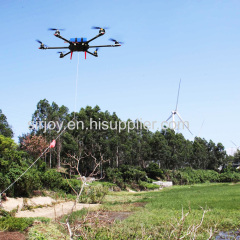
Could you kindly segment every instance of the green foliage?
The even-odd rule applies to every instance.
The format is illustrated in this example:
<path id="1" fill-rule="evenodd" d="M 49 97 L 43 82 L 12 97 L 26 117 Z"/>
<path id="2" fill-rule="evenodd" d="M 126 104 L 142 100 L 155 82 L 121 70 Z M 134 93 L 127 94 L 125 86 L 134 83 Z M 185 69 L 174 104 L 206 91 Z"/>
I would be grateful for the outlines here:
<path id="1" fill-rule="evenodd" d="M 54 169 L 48 169 L 42 176 L 42 180 L 44 187 L 48 188 L 49 189 L 54 190 L 61 189 L 64 183 L 61 174 Z"/>
<path id="2" fill-rule="evenodd" d="M 76 179 L 64 179 L 61 186 L 60 187 L 65 193 L 74 194 L 75 194 L 76 191 L 78 193 L 80 190 L 82 185 L 80 180 Z M 74 188 L 75 192 L 73 190 Z"/>
<path id="3" fill-rule="evenodd" d="M 115 183 L 120 187 L 122 188 L 123 187 L 123 183 L 138 182 L 141 180 L 142 181 L 147 179 L 146 172 L 142 171 L 135 167 L 126 165 L 121 165 L 121 167 L 117 169 L 118 168 L 112 169 L 114 168 L 108 168 L 106 172 L 106 177 L 108 181 Z"/>
<path id="4" fill-rule="evenodd" d="M 21 218 L 7 217 L 4 217 L 0 218 L 0 229 L 4 231 L 18 231 L 22 232 L 27 228 L 33 224 L 34 220 L 33 218 Z"/>
<path id="5" fill-rule="evenodd" d="M 150 183 L 141 181 L 139 181 L 139 184 L 140 190 L 150 190 L 159 189 L 159 186 L 155 184 Z"/>
<path id="6" fill-rule="evenodd" d="M 105 196 L 108 194 L 109 190 L 107 186 L 104 186 L 100 184 L 93 186 L 86 186 L 83 191 L 82 195 L 80 197 L 80 202 L 97 203 L 101 203 Z"/>
<path id="7" fill-rule="evenodd" d="M 46 223 L 37 224 L 30 228 L 28 232 L 28 236 L 27 239 L 30 240 L 49 240 L 64 239 L 68 239 L 61 231 L 61 229 L 64 227 L 59 227 L 59 225 L 55 224 L 51 222 L 52 223 L 44 224 Z"/>
<path id="8" fill-rule="evenodd" d="M 42 188 L 42 184 L 40 174 L 36 169 L 30 169 L 27 173 L 22 176 L 13 186 L 9 191 L 9 193 L 8 194 L 16 197 L 21 196 L 28 197 L 32 195 L 33 190 L 37 190 Z M 20 168 L 12 168 L 10 169 L 8 174 L 7 175 L 11 182 L 15 181 L 24 171 L 27 168 L 22 168 L 18 167 Z"/>
<path id="9" fill-rule="evenodd" d="M 0 110 L 0 135 L 2 135 L 6 137 L 12 138 L 13 136 L 13 132 L 10 126 L 7 121 L 7 117 L 3 114 L 1 108 Z"/>
<path id="10" fill-rule="evenodd" d="M 219 176 L 221 182 L 236 182 L 240 181 L 240 173 L 233 171 L 226 171 L 228 172 L 224 172 L 220 174 L 220 178 Z"/>
<path id="11" fill-rule="evenodd" d="M 163 170 L 160 169 L 157 163 L 150 163 L 148 167 L 147 166 L 146 171 L 148 175 L 148 177 L 149 177 L 156 180 L 160 178 L 163 178 Z"/>
<path id="12" fill-rule="evenodd" d="M 182 185 L 191 184 L 201 183 L 210 182 L 219 182 L 219 174 L 216 172 L 212 170 L 195 170 L 190 168 L 186 168 L 186 169 L 177 170 L 173 171 L 169 171 L 168 174 L 170 174 L 170 177 L 174 184 L 178 184 Z"/>
<path id="13" fill-rule="evenodd" d="M 10 217 L 11 216 L 9 212 L 1 208 L 0 209 L 0 216 L 5 217 Z"/>
<path id="14" fill-rule="evenodd" d="M 105 186 L 109 188 L 112 188 L 118 186 L 115 184 L 110 182 L 98 181 L 94 181 L 88 185 L 92 186 L 99 185 L 99 184 L 103 186 Z"/>
<path id="15" fill-rule="evenodd" d="M 61 219 L 61 222 L 66 222 L 66 220 L 69 216 L 69 222 L 70 224 L 74 224 L 74 223 L 79 221 L 82 220 L 83 216 L 85 216 L 87 214 L 88 210 L 85 208 L 82 209 L 77 211 L 72 212 L 68 217 L 68 215 L 64 215 Z"/>

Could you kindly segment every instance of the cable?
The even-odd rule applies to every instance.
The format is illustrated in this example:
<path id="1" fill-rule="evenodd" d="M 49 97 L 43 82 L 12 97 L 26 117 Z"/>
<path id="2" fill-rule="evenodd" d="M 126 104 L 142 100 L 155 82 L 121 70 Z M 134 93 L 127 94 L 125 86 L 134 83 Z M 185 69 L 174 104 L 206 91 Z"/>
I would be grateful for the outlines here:
<path id="1" fill-rule="evenodd" d="M 77 71 L 76 78 L 75 93 L 75 100 L 74 115 L 74 120 L 75 118 L 76 109 L 77 101 L 77 96 L 78 82 L 78 77 L 79 73 L 78 75 L 79 69 L 79 53 L 78 51 L 78 56 Z"/>

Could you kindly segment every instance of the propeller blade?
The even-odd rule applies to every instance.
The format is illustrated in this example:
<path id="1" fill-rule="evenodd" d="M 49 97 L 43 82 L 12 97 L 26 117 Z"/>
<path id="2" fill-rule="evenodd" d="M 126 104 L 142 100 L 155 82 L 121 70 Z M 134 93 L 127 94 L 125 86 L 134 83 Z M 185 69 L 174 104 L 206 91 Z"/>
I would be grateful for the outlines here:
<path id="1" fill-rule="evenodd" d="M 124 44 L 124 42 L 120 42 L 112 38 L 109 38 L 109 40 L 115 42 L 116 45 L 117 43 L 120 44 Z"/>
<path id="2" fill-rule="evenodd" d="M 41 44 L 43 43 L 40 41 L 41 40 L 36 39 L 36 41 Z"/>
<path id="3" fill-rule="evenodd" d="M 191 134 L 193 135 L 193 134 L 190 130 L 189 128 L 182 119 L 178 112 L 176 112 L 176 113 L 181 121 Z"/>
<path id="4" fill-rule="evenodd" d="M 178 91 L 177 100 L 176 107 L 175 111 L 177 111 L 178 103 L 179 95 L 181 82 L 181 79 L 180 79 Z"/>
<path id="5" fill-rule="evenodd" d="M 39 40 L 37 39 L 36 41 L 41 44 L 41 47 L 46 47 L 48 46 L 44 44 Z"/>
<path id="6" fill-rule="evenodd" d="M 166 122 L 172 117 L 172 113 L 170 116 L 166 121 Z"/>
<path id="7" fill-rule="evenodd" d="M 93 25 L 91 29 L 109 29 L 109 27 L 103 27 L 105 28 L 94 26 Z"/>
<path id="8" fill-rule="evenodd" d="M 51 31 L 55 31 L 59 30 L 60 31 L 64 31 L 66 29 L 60 29 L 52 28 L 47 29 Z"/>

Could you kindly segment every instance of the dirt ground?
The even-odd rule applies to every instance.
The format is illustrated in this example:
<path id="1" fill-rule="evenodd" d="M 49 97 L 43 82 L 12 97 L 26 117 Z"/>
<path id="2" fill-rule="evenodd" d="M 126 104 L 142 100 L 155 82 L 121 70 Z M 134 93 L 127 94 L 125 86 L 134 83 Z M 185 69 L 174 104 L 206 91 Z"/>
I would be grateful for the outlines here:
<path id="1" fill-rule="evenodd" d="M 16 217 L 44 217 L 54 219 L 66 214 L 68 214 L 71 210 L 73 206 L 74 202 L 72 201 L 62 202 L 64 201 L 60 202 L 57 203 L 53 198 L 49 197 L 35 197 L 31 198 L 27 198 L 27 203 L 29 206 L 37 207 L 35 209 L 21 211 L 21 210 L 23 206 L 23 198 L 8 198 L 7 201 L 2 202 L 3 208 L 8 211 L 10 211 L 17 208 L 18 205 L 19 209 L 15 216 Z M 99 204 L 82 204 L 78 203 L 74 209 L 74 211 L 80 210 L 83 208 L 98 208 Z"/>
<path id="2" fill-rule="evenodd" d="M 72 211 L 71 210 L 73 206 L 74 202 L 72 201 L 68 201 L 70 202 L 65 202 L 57 204 L 51 207 L 47 207 L 37 208 L 32 210 L 20 211 L 16 213 L 15 217 L 44 217 L 54 219 L 58 218 L 63 215 L 67 214 Z M 83 208 L 98 208 L 99 204 L 82 204 L 78 203 L 74 209 L 74 211 L 80 210 Z"/>
<path id="3" fill-rule="evenodd" d="M 8 196 L 7 201 L 3 201 L 2 204 L 3 208 L 7 211 L 10 211 L 18 207 L 19 207 L 19 210 L 21 210 L 23 206 L 23 199 L 25 198 L 9 198 Z M 50 197 L 34 197 L 32 198 L 27 198 L 27 203 L 29 206 L 46 205 L 50 205 L 56 202 L 57 201 Z"/>
<path id="4" fill-rule="evenodd" d="M 17 232 L 0 232 L 0 240 L 25 240 L 26 238 L 24 234 Z"/>

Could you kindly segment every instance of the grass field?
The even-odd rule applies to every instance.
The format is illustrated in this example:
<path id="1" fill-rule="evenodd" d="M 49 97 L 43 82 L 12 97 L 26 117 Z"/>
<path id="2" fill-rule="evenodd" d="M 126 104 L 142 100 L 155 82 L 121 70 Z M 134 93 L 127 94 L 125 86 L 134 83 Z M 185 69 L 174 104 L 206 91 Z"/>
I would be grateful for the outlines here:
<path id="1" fill-rule="evenodd" d="M 117 221 L 111 225 L 107 225 L 97 224 L 94 226 L 88 224 L 82 225 L 84 236 L 78 239 L 204 239 L 208 239 L 211 233 L 216 233 L 222 230 L 235 230 L 240 228 L 240 184 L 201 184 L 190 186 L 177 186 L 159 191 L 143 192 L 138 193 L 118 192 L 114 192 L 108 195 L 101 207 L 104 213 L 115 212 L 115 216 L 122 214 L 122 212 L 129 212 L 128 218 L 122 221 Z M 188 215 L 181 220 L 182 216 Z"/>

